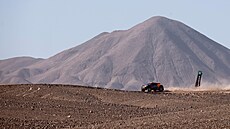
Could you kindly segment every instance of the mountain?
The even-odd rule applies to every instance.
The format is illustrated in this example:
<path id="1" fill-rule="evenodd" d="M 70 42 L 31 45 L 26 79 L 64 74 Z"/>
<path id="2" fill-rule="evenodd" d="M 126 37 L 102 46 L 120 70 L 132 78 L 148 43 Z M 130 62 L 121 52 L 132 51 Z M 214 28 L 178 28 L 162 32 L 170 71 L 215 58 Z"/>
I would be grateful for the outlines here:
<path id="1" fill-rule="evenodd" d="M 14 84 L 21 83 L 32 83 L 26 79 L 29 78 L 31 76 L 29 71 L 33 72 L 34 73 L 39 72 L 34 69 L 32 70 L 25 68 L 33 64 L 43 60 L 44 59 L 37 59 L 30 57 L 17 57 L 13 58 L 4 60 L 0 60 L 0 82 L 1 84 L 16 83 Z"/>
<path id="2" fill-rule="evenodd" d="M 230 80 L 230 50 L 227 48 L 219 44 L 193 29 L 180 22 L 163 17 L 157 16 L 158 17 L 153 17 L 127 30 L 123 30 L 115 31 L 110 33 L 106 32 L 102 33 L 88 41 L 78 46 L 64 51 L 44 60 L 34 61 L 28 60 L 29 64 L 27 65 L 22 65 L 3 67 L 0 68 L 0 83 L 16 83 L 20 82 L 19 80 L 24 83 L 54 83 L 69 84 L 88 85 L 98 87 L 102 87 L 129 90 L 139 90 L 141 85 L 150 81 L 159 81 L 166 87 L 173 86 L 188 87 L 186 86 L 194 85 L 196 76 L 198 70 L 203 70 L 203 75 L 202 82 L 217 83 L 221 83 L 226 80 Z M 7 60 L 0 61 L 0 66 L 9 64 L 11 63 Z M 15 81 L 16 77 L 20 79 Z M 19 60 L 17 59 L 9 59 L 12 60 Z"/>

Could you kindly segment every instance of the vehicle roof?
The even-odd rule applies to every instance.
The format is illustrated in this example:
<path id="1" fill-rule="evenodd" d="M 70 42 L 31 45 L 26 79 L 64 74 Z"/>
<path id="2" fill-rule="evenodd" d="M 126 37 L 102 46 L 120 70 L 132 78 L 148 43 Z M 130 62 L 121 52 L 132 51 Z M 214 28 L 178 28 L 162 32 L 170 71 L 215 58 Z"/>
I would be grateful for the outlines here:
<path id="1" fill-rule="evenodd" d="M 149 82 L 148 84 L 156 83 L 160 83 L 158 82 Z"/>

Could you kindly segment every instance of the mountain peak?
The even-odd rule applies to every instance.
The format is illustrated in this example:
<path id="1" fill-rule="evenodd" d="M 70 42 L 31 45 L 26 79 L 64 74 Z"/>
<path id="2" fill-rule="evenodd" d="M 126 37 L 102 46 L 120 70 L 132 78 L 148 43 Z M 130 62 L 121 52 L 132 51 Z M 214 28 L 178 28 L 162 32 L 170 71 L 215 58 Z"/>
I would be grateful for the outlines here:
<path id="1" fill-rule="evenodd" d="M 147 20 L 137 25 L 130 29 L 134 29 L 135 31 L 139 31 L 152 29 L 156 29 L 159 28 L 157 29 L 164 28 L 170 28 L 178 23 L 178 22 L 162 16 L 157 16 L 150 18 Z"/>
<path id="2" fill-rule="evenodd" d="M 152 17 L 145 21 L 151 20 L 149 21 L 168 21 L 172 20 L 168 18 L 163 16 L 156 16 Z"/>

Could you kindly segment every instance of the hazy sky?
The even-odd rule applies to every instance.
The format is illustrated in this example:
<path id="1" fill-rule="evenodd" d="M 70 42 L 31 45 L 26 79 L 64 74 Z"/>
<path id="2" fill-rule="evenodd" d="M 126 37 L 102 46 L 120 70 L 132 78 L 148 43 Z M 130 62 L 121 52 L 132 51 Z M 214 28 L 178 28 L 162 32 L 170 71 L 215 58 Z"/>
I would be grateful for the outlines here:
<path id="1" fill-rule="evenodd" d="M 121 30 L 128 29 L 133 26 L 144 21 L 153 16 L 163 16 L 180 21 L 195 29 L 205 35 L 217 42 L 229 48 L 230 48 L 230 0 L 189 0 L 163 0 L 116 0 L 112 1 L 106 0 L 0 0 L 0 59 L 4 59 L 19 56 L 30 56 L 40 58 L 47 58 L 61 51 L 78 45 L 88 40 L 102 32 L 110 32 L 116 30 Z"/>

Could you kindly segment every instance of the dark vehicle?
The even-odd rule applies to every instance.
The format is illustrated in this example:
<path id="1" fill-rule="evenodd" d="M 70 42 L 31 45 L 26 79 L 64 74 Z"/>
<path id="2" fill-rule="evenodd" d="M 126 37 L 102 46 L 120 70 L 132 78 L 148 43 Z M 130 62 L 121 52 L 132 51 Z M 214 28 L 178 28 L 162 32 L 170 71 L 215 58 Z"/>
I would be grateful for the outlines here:
<path id="1" fill-rule="evenodd" d="M 152 91 L 157 92 L 158 91 L 159 92 L 163 92 L 164 90 L 164 89 L 163 85 L 159 84 L 161 83 L 151 82 L 146 85 L 143 85 L 141 88 L 142 92 L 147 92 L 147 93 Z"/>

